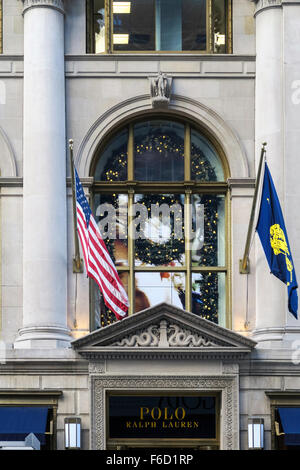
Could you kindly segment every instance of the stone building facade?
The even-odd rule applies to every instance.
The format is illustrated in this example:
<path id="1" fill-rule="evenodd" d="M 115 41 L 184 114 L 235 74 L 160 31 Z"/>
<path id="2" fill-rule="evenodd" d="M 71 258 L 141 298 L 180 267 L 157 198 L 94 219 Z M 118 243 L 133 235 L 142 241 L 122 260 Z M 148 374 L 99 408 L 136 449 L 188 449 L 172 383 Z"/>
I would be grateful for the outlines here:
<path id="1" fill-rule="evenodd" d="M 174 1 L 173 8 L 181 12 L 180 34 L 172 31 L 175 16 L 165 2 L 134 0 L 126 2 L 71 0 L 1 0 L 0 5 L 0 212 L 1 216 L 0 409 L 9 407 L 45 407 L 49 409 L 45 447 L 65 449 L 65 421 L 69 418 L 81 418 L 81 449 L 122 448 L 159 445 L 154 434 L 145 428 L 140 439 L 128 423 L 123 431 L 112 426 L 114 396 L 130 407 L 131 397 L 151 397 L 156 408 L 158 398 L 179 402 L 185 397 L 212 400 L 212 422 L 199 433 L 160 431 L 165 446 L 193 446 L 197 448 L 248 449 L 248 419 L 263 419 L 264 449 L 291 448 L 278 409 L 300 408 L 299 322 L 288 312 L 286 286 L 271 275 L 259 240 L 255 235 L 251 245 L 249 274 L 240 274 L 239 264 L 244 249 L 262 143 L 267 142 L 267 158 L 284 214 L 296 272 L 300 266 L 300 249 L 298 245 L 300 188 L 298 183 L 300 136 L 300 64 L 299 60 L 300 2 L 280 0 Z M 142 245 L 137 257 L 130 242 L 121 246 L 123 263 L 116 264 L 132 300 L 129 317 L 116 323 L 100 302 L 94 285 L 84 274 L 73 270 L 74 244 L 72 199 L 68 139 L 74 139 L 74 161 L 92 208 L 116 194 L 125 194 L 127 203 L 149 203 L 148 195 L 181 194 L 181 200 L 195 205 L 199 194 L 212 196 L 202 200 L 204 227 L 211 236 L 211 262 L 203 262 L 202 246 L 190 254 L 183 248 L 185 258 L 154 258 L 153 245 Z M 143 146 L 163 138 L 167 135 L 165 161 L 142 163 L 137 177 L 138 155 Z M 159 283 L 151 284 L 151 272 L 162 282 L 172 278 L 162 296 Z M 199 162 L 215 176 L 204 178 L 196 171 Z M 137 9 L 139 2 L 144 9 L 156 7 L 153 18 Z M 218 227 L 217 234 L 207 227 L 209 216 Z M 161 164 L 159 182 L 150 174 Z M 218 209 L 208 209 L 212 199 L 218 201 Z M 178 273 L 183 290 L 173 281 Z M 182 152 L 182 164 L 176 159 L 175 152 Z M 151 262 L 144 261 L 147 246 Z M 148 421 L 157 425 L 159 414 Z M 200 295 L 201 314 L 195 306 Z M 122 164 L 127 177 L 119 177 Z M 138 19 L 144 27 L 135 30 Z M 103 180 L 106 171 L 114 177 Z M 192 17 L 204 18 L 200 25 Z M 177 176 L 181 164 L 184 177 Z"/>

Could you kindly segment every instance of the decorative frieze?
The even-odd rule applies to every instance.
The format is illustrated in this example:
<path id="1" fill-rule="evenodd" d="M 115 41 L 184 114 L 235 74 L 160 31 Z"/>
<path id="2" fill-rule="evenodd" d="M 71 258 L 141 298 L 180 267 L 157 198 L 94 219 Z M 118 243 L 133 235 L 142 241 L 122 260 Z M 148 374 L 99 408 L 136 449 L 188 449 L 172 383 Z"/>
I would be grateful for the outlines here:
<path id="1" fill-rule="evenodd" d="M 64 7 L 64 0 L 23 0 L 24 7 L 23 9 L 23 13 L 24 13 L 29 9 L 35 7 L 47 7 L 54 8 L 58 10 L 63 13 L 65 12 Z"/>
<path id="2" fill-rule="evenodd" d="M 156 347 L 160 348 L 179 347 L 194 347 L 201 348 L 214 347 L 224 345 L 223 342 L 214 341 L 202 334 L 198 334 L 187 329 L 183 328 L 178 325 L 169 323 L 165 320 L 162 320 L 159 325 L 150 325 L 147 329 L 128 336 L 112 344 L 112 346 L 133 347 Z"/>

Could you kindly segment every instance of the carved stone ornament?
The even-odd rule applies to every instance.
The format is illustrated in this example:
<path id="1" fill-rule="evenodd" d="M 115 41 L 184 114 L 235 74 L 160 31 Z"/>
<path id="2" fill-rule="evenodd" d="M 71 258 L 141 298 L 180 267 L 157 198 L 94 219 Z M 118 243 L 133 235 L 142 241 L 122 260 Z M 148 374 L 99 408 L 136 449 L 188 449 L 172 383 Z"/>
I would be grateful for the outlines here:
<path id="1" fill-rule="evenodd" d="M 275 7 L 277 6 L 281 6 L 282 4 L 282 0 L 250 0 L 251 2 L 256 4 L 256 13 L 261 10 L 267 8 Z"/>
<path id="2" fill-rule="evenodd" d="M 51 7 L 63 13 L 65 12 L 64 7 L 64 0 L 23 0 L 23 5 L 24 5 L 23 9 L 23 13 L 24 13 L 29 9 L 35 7 Z"/>
<path id="3" fill-rule="evenodd" d="M 150 93 L 152 105 L 153 108 L 159 108 L 164 107 L 162 108 L 168 107 L 170 101 L 172 84 L 172 78 L 168 78 L 166 74 L 160 72 L 156 77 L 150 77 Z"/>
<path id="4" fill-rule="evenodd" d="M 136 377 L 138 376 L 128 376 L 124 377 L 116 376 L 101 376 L 95 377 L 91 378 L 92 397 L 91 404 L 91 418 L 92 422 L 91 431 L 91 444 L 92 450 L 104 450 L 106 447 L 106 404 L 107 390 L 112 391 L 125 391 L 132 390 L 140 392 L 147 391 L 148 392 L 160 390 L 174 391 L 196 390 L 200 392 L 219 391 L 222 396 L 222 414 L 220 434 L 222 450 L 237 450 L 239 447 L 239 417 L 238 394 L 238 377 L 220 377 L 216 376 L 206 377 L 186 376 L 182 377 L 167 376 L 159 378 L 152 376 Z"/>
<path id="5" fill-rule="evenodd" d="M 202 335 L 196 334 L 187 329 L 184 329 L 175 324 L 169 324 L 166 320 L 162 320 L 159 325 L 152 325 L 148 327 L 146 331 L 142 331 L 138 334 L 136 333 L 112 344 L 112 346 L 135 347 L 160 347 L 164 348 L 175 347 L 215 347 L 222 344 L 211 341 L 209 338 Z"/>
<path id="6" fill-rule="evenodd" d="M 89 374 L 104 374 L 106 371 L 106 366 L 104 361 L 98 361 L 94 362 L 90 362 L 89 365 Z"/>

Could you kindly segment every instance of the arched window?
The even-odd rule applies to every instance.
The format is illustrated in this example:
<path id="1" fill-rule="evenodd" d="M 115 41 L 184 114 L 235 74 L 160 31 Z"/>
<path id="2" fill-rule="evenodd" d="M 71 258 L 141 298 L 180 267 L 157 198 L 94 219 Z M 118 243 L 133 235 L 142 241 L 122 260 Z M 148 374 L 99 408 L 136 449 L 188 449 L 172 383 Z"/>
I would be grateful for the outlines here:
<path id="1" fill-rule="evenodd" d="M 226 321 L 227 291 L 227 258 L 226 247 L 227 241 L 226 224 L 227 200 L 226 196 L 228 171 L 221 152 L 204 133 L 191 123 L 159 116 L 131 122 L 106 139 L 96 154 L 91 173 L 94 177 L 93 200 L 95 216 L 105 241 L 129 296 L 131 314 L 161 302 L 167 302 L 227 327 Z M 92 307 L 94 328 L 114 322 L 114 315 L 105 308 L 98 289 L 93 289 Z"/>
<path id="2" fill-rule="evenodd" d="M 164 51 L 165 52 L 192 51 L 202 53 L 226 53 L 231 52 L 231 0 L 123 0 L 119 1 L 109 0 L 88 0 L 87 5 L 87 52 L 96 53 Z"/>

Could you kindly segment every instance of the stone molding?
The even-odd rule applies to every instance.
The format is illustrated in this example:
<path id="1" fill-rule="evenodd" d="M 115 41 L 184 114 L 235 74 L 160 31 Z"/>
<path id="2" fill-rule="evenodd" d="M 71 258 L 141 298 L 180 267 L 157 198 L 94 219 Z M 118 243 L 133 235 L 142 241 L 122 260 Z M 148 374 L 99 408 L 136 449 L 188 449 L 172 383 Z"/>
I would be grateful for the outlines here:
<path id="1" fill-rule="evenodd" d="M 64 0 L 23 0 L 23 14 L 29 9 L 35 7 L 44 7 L 53 8 L 61 12 L 61 13 L 65 13 L 64 4 Z"/>
<path id="2" fill-rule="evenodd" d="M 189 97 L 172 94 L 171 100 L 169 104 L 169 109 L 174 115 L 178 115 L 182 120 L 186 117 L 192 118 L 201 125 L 219 142 L 223 149 L 229 164 L 231 177 L 249 177 L 249 170 L 248 161 L 245 150 L 230 123 L 212 109 L 200 102 Z M 150 94 L 145 95 L 139 95 L 129 99 L 119 102 L 104 112 L 92 125 L 79 144 L 76 154 L 74 153 L 75 164 L 81 176 L 88 176 L 93 158 L 100 142 L 111 132 L 120 126 L 120 122 L 129 121 L 138 115 L 147 118 L 153 110 L 150 101 Z"/>
<path id="3" fill-rule="evenodd" d="M 12 177 L 14 178 L 17 177 L 17 172 L 16 155 L 12 144 L 10 140 L 0 125 L 0 142 L 2 141 L 4 147 L 4 151 L 1 157 L 1 176 Z"/>
<path id="4" fill-rule="evenodd" d="M 69 347 L 71 340 L 71 333 L 69 329 L 63 325 L 54 325 L 42 325 L 38 326 L 32 325 L 21 328 L 18 332 L 18 336 L 15 341 L 14 346 L 15 349 L 30 348 L 41 348 L 45 347 L 46 349 L 58 347 Z"/>
<path id="5" fill-rule="evenodd" d="M 104 450 L 106 446 L 106 391 L 123 391 L 134 390 L 139 392 L 155 390 L 168 391 L 176 391 L 181 392 L 186 390 L 203 391 L 220 391 L 222 394 L 222 417 L 220 425 L 221 445 L 221 450 L 235 450 L 239 449 L 239 411 L 238 388 L 238 376 L 215 376 L 207 377 L 187 376 L 179 377 L 169 376 L 158 378 L 150 376 L 140 377 L 132 376 L 122 377 L 118 376 L 102 377 L 95 377 L 91 377 L 92 392 L 91 415 L 92 422 L 91 429 L 91 450 Z"/>

